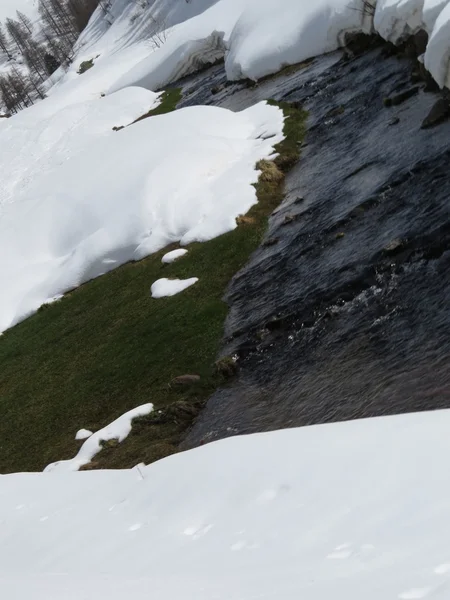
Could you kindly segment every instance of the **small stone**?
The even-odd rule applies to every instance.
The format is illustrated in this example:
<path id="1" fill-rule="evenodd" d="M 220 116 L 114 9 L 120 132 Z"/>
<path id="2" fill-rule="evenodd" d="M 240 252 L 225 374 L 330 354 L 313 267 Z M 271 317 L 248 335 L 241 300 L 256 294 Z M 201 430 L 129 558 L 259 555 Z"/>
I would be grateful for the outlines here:
<path id="1" fill-rule="evenodd" d="M 286 215 L 283 221 L 282 225 L 286 225 L 294 222 L 296 219 L 297 218 L 296 215 Z"/>
<path id="2" fill-rule="evenodd" d="M 389 126 L 392 126 L 398 124 L 400 121 L 399 117 L 393 117 L 388 123 Z"/>
<path id="3" fill-rule="evenodd" d="M 170 385 L 191 385 L 201 380 L 199 375 L 191 374 L 187 374 L 185 375 L 177 376 L 171 381 Z"/>
<path id="4" fill-rule="evenodd" d="M 387 253 L 391 253 L 396 251 L 398 249 L 403 247 L 404 243 L 403 239 L 397 238 L 390 242 L 385 246 L 383 250 Z"/>
<path id="5" fill-rule="evenodd" d="M 424 129 L 432 127 L 446 120 L 450 117 L 450 103 L 448 99 L 442 97 L 436 101 L 427 116 L 422 122 L 421 129 Z"/>
<path id="6" fill-rule="evenodd" d="M 269 247 L 275 245 L 279 242 L 279 239 L 277 238 L 268 238 L 262 245 L 265 247 Z"/>
<path id="7" fill-rule="evenodd" d="M 338 232 L 336 235 L 336 239 L 342 239 L 345 235 L 345 233 L 343 232 Z"/>

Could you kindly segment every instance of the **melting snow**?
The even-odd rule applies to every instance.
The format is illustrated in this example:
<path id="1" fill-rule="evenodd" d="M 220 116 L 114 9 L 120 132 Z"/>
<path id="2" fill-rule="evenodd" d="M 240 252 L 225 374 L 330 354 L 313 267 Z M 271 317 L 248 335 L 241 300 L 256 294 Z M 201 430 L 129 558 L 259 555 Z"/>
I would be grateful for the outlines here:
<path id="1" fill-rule="evenodd" d="M 171 296 L 175 295 L 193 285 L 198 281 L 198 278 L 193 277 L 188 279 L 183 280 L 177 279 L 171 279 L 163 278 L 158 280 L 152 284 L 151 289 L 151 294 L 153 298 L 159 298 L 164 297 Z"/>
<path id="2" fill-rule="evenodd" d="M 116 439 L 121 442 L 128 436 L 132 428 L 132 422 L 134 418 L 146 415 L 153 411 L 153 404 L 149 403 L 140 406 L 129 411 L 124 414 L 107 426 L 90 435 L 77 454 L 73 459 L 59 461 L 48 465 L 43 471 L 47 472 L 76 471 L 81 467 L 89 463 L 92 459 L 102 448 L 101 442 Z M 85 432 L 87 430 L 80 430 Z"/>
<path id="3" fill-rule="evenodd" d="M 93 435 L 93 432 L 86 429 L 80 429 L 76 434 L 75 439 L 78 440 L 84 440 L 88 438 Z"/>
<path id="4" fill-rule="evenodd" d="M 0 192 L 0 255 L 9 257 L 0 264 L 0 332 L 29 315 L 47 300 L 132 259 L 139 259 L 176 241 L 186 244 L 193 241 L 205 241 L 235 228 L 237 215 L 246 213 L 257 200 L 253 185 L 257 180 L 256 161 L 273 156 L 273 146 L 282 139 L 283 114 L 278 108 L 262 103 L 240 113 L 214 107 L 193 107 L 146 119 L 116 132 L 112 127 L 129 123 L 157 102 L 158 96 L 141 88 L 128 88 L 110 96 L 68 105 L 69 99 L 51 97 L 0 125 L 0 170 L 4 175 Z"/>
<path id="5" fill-rule="evenodd" d="M 179 258 L 184 255 L 188 252 L 186 249 L 176 249 L 165 254 L 162 258 L 162 263 L 168 264 L 172 263 Z"/>

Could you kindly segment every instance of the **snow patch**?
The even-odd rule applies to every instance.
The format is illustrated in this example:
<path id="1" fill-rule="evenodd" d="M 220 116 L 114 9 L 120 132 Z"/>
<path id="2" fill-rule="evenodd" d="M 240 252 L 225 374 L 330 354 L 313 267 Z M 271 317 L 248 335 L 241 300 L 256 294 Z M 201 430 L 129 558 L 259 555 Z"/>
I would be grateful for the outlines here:
<path id="1" fill-rule="evenodd" d="M 86 429 L 80 429 L 76 434 L 75 439 L 78 440 L 84 440 L 88 438 L 93 435 L 93 432 Z"/>
<path id="2" fill-rule="evenodd" d="M 171 296 L 175 295 L 188 288 L 195 284 L 198 280 L 198 278 L 195 277 L 183 280 L 177 279 L 172 279 L 162 278 L 153 283 L 151 287 L 151 294 L 153 298 L 158 298 Z"/>
<path id="3" fill-rule="evenodd" d="M 92 459 L 102 448 L 101 442 L 116 439 L 120 443 L 128 436 L 132 428 L 132 422 L 134 418 L 147 415 L 153 411 L 153 404 L 147 403 L 131 410 L 122 415 L 117 419 L 107 426 L 90 435 L 86 441 L 81 447 L 78 453 L 73 459 L 57 461 L 48 465 L 43 472 L 55 472 L 76 471 L 81 467 L 91 462 Z M 86 430 L 79 430 L 85 433 Z M 75 439 L 84 439 L 78 437 Z"/>
<path id="4" fill-rule="evenodd" d="M 179 258 L 185 255 L 188 251 L 185 249 L 176 249 L 165 254 L 162 258 L 162 263 L 167 264 L 173 263 L 175 261 Z"/>

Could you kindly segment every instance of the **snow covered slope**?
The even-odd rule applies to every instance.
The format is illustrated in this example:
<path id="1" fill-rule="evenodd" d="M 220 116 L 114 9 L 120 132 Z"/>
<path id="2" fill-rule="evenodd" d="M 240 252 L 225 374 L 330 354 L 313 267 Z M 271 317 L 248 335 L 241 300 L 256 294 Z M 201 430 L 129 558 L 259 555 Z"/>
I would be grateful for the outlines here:
<path id="1" fill-rule="evenodd" d="M 7 174 L 0 190 L 0 255 L 9 258 L 0 262 L 0 331 L 13 325 L 56 296 L 131 259 L 141 258 L 175 241 L 183 244 L 210 239 L 236 227 L 236 217 L 247 212 L 256 201 L 254 184 L 259 176 L 254 164 L 273 155 L 273 146 L 282 139 L 283 115 L 279 109 L 262 103 L 238 114 L 215 107 L 194 107 L 147 119 L 117 132 L 112 127 L 126 125 L 152 108 L 158 101 L 157 95 L 141 88 L 127 88 L 106 97 L 77 103 L 77 96 L 65 93 L 62 86 L 58 93 L 0 124 L 0 172 Z"/>
<path id="2" fill-rule="evenodd" d="M 152 465 L 129 470 L 70 473 L 17 474 L 0 477 L 0 591 L 7 600 L 149 600 L 231 600 L 269 599 L 278 600 L 313 600 L 448 599 L 450 592 L 450 520 L 448 468 L 450 411 L 442 411 L 303 428 L 229 439 L 170 457 Z"/>

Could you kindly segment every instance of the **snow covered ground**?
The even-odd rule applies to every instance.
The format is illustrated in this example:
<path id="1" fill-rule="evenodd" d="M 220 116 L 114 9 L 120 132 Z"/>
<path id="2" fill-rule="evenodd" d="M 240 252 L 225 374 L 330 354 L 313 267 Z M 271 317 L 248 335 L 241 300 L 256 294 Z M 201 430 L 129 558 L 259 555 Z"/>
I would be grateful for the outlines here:
<path id="1" fill-rule="evenodd" d="M 212 107 L 194 107 L 147 119 L 117 132 L 111 128 L 128 124 L 158 103 L 158 96 L 141 88 L 127 88 L 111 95 L 81 102 L 61 88 L 54 96 L 0 123 L 0 172 L 6 174 L 0 193 L 0 254 L 10 258 L 0 262 L 0 332 L 29 315 L 45 302 L 129 260 L 142 258 L 173 242 L 205 241 L 235 228 L 237 215 L 246 213 L 256 201 L 254 184 L 259 176 L 254 164 L 273 155 L 273 146 L 282 139 L 283 115 L 279 109 L 262 103 L 240 113 Z"/>
<path id="2" fill-rule="evenodd" d="M 448 599 L 450 592 L 450 518 L 448 469 L 450 410 L 302 428 L 225 440 L 170 457 L 152 465 L 123 471 L 66 472 L 0 476 L 0 591 L 9 600 L 124 600 L 175 600 L 248 600 L 262 598 L 269 600 L 313 600 Z"/>

